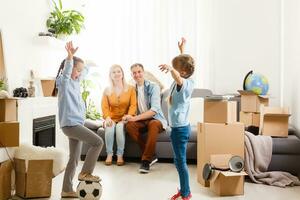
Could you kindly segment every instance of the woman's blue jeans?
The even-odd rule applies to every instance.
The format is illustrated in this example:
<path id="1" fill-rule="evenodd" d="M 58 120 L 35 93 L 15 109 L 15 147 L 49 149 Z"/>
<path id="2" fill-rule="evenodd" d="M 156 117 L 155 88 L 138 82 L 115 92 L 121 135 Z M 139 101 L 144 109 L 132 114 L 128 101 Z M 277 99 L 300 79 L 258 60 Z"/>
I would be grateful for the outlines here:
<path id="1" fill-rule="evenodd" d="M 124 124 L 123 122 L 118 122 L 117 124 L 113 123 L 114 124 L 110 127 L 106 127 L 105 130 L 105 139 L 106 149 L 107 155 L 113 155 L 113 147 L 115 135 L 116 133 L 117 151 L 117 155 L 122 156 L 124 152 L 125 141 Z"/>

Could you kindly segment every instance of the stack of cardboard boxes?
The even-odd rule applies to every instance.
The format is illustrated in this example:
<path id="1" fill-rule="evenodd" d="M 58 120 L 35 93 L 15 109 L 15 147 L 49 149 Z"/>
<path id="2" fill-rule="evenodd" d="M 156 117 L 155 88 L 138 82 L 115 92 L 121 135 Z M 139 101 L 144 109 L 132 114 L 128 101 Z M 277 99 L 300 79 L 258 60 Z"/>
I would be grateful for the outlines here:
<path id="1" fill-rule="evenodd" d="M 280 107 L 269 107 L 269 98 L 266 96 L 257 95 L 250 91 L 238 90 L 241 95 L 241 103 L 240 122 L 244 123 L 245 127 L 252 126 L 259 127 L 259 134 L 264 135 L 278 137 L 288 137 L 288 123 L 290 112 L 288 108 Z"/>
<path id="2" fill-rule="evenodd" d="M 269 98 L 266 96 L 257 95 L 251 91 L 238 90 L 240 91 L 238 91 L 241 95 L 241 103 L 240 120 L 246 127 L 251 126 L 259 127 L 260 125 L 260 109 L 261 105 L 268 106 L 269 104 Z"/>
<path id="3" fill-rule="evenodd" d="M 237 106 L 237 102 L 224 100 L 222 99 L 218 100 L 207 98 L 204 102 L 204 123 L 198 123 L 197 150 L 197 172 L 198 180 L 203 186 L 208 187 L 218 195 L 222 196 L 235 195 L 242 195 L 244 192 L 244 172 L 238 173 L 215 171 L 214 175 L 209 181 L 205 181 L 202 176 L 204 164 L 208 163 L 215 164 L 222 163 L 228 165 L 228 155 L 237 155 L 244 158 L 244 125 L 236 121 Z"/>
<path id="4" fill-rule="evenodd" d="M 15 147 L 19 146 L 19 124 L 17 121 L 17 100 L 15 99 L 0 99 L 0 148 L 7 147 Z M 10 198 L 11 196 L 11 182 L 12 164 L 10 160 L 8 160 L 1 163 L 0 164 L 0 199 L 4 199 L 5 200 Z"/>

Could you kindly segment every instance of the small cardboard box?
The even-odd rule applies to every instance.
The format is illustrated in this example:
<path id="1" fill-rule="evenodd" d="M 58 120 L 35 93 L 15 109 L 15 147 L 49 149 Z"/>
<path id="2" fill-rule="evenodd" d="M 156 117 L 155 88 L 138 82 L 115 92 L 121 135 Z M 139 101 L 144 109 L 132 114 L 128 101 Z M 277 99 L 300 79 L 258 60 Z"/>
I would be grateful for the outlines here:
<path id="1" fill-rule="evenodd" d="M 11 180 L 12 166 L 12 162 L 10 160 L 0 163 L 0 199 L 2 200 L 6 200 L 10 198 L 11 196 Z"/>
<path id="2" fill-rule="evenodd" d="M 19 146 L 19 123 L 17 122 L 0 122 L 0 147 L 15 147 Z"/>
<path id="3" fill-rule="evenodd" d="M 229 123 L 236 122 L 237 120 L 237 102 L 235 101 L 217 100 L 213 100 L 205 99 L 204 104 L 204 122 L 209 123 Z"/>
<path id="4" fill-rule="evenodd" d="M 245 123 L 243 124 L 247 127 L 250 126 L 254 126 L 259 127 L 260 123 L 260 113 L 253 113 L 245 112 L 241 111 L 240 114 L 240 122 Z"/>
<path id="5" fill-rule="evenodd" d="M 17 121 L 17 99 L 12 98 L 8 98 L 6 99 L 0 99 L 0 122 L 13 121 Z"/>
<path id="6" fill-rule="evenodd" d="M 16 181 L 16 195 L 17 195 L 23 198 L 35 198 L 50 197 L 51 195 L 52 178 L 53 174 L 52 169 L 53 171 L 53 160 L 30 160 L 26 161 L 22 159 L 15 159 Z"/>
<path id="7" fill-rule="evenodd" d="M 269 104 L 269 97 L 265 95 L 257 95 L 253 92 L 252 91 L 238 90 L 238 91 L 241 95 L 241 111 L 248 112 L 254 112 L 259 113 L 260 111 L 260 107 L 261 105 L 268 106 Z"/>
<path id="8" fill-rule="evenodd" d="M 228 154 L 237 155 L 244 158 L 244 124 L 237 122 L 235 123 L 224 124 L 212 123 L 198 123 L 197 136 L 197 176 L 198 182 L 202 184 L 203 186 L 208 187 L 210 182 L 204 180 L 202 176 L 203 169 L 204 165 L 210 161 L 210 156 L 214 154 Z"/>
<path id="9" fill-rule="evenodd" d="M 52 96 L 52 92 L 55 86 L 55 80 L 41 80 L 41 83 L 44 96 L 47 97 Z"/>
<path id="10" fill-rule="evenodd" d="M 247 175 L 244 171 L 238 173 L 229 171 L 224 171 L 214 170 L 214 174 L 213 172 L 211 179 L 210 177 L 210 189 L 215 193 L 220 196 L 224 196 L 243 195 L 244 193 L 244 176 Z M 222 168 L 228 168 L 228 162 L 232 155 L 228 154 L 221 154 L 217 155 L 211 155 L 210 158 L 210 163 L 217 167 Z"/>
<path id="11" fill-rule="evenodd" d="M 260 125 L 260 129 L 259 131 L 261 135 L 264 135 L 278 137 L 288 137 L 288 125 L 290 114 L 289 108 L 273 107 L 266 107 L 262 106 L 261 109 Z"/>

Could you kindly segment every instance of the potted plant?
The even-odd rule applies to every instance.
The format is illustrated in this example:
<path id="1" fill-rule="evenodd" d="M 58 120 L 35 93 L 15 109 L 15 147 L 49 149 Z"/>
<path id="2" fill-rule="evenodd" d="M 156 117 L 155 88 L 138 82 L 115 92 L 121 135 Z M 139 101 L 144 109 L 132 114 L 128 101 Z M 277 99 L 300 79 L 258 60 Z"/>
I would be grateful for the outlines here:
<path id="1" fill-rule="evenodd" d="M 74 33 L 78 34 L 80 32 L 84 25 L 84 16 L 79 12 L 75 10 L 63 10 L 62 4 L 62 0 L 59 0 L 59 7 L 54 0 L 52 0 L 52 1 L 54 5 L 54 9 L 50 14 L 49 18 L 47 20 L 46 24 L 49 32 L 50 32 L 57 38 L 68 36 Z"/>
<path id="2" fill-rule="evenodd" d="M 95 104 L 89 97 L 90 93 L 89 89 L 94 87 L 93 82 L 90 80 L 86 80 L 88 79 L 81 81 L 82 93 L 82 98 L 84 102 L 86 109 L 86 118 L 89 119 L 96 120 L 101 119 L 101 115 L 97 110 Z"/>

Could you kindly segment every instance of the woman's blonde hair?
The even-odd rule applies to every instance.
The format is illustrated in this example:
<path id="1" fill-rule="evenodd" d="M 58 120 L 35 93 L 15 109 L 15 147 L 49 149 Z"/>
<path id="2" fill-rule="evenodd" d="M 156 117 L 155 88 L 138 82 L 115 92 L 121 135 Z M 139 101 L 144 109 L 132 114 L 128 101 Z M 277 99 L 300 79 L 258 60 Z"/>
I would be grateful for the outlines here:
<path id="1" fill-rule="evenodd" d="M 109 73 L 109 78 L 110 86 L 106 88 L 105 93 L 107 95 L 111 95 L 114 89 L 114 86 L 113 81 L 111 77 L 111 75 L 114 69 L 119 68 L 121 70 L 122 74 L 122 78 L 123 90 L 122 92 L 126 92 L 128 89 L 128 85 L 125 78 L 124 72 L 121 66 L 117 64 L 113 64 L 110 68 Z"/>

